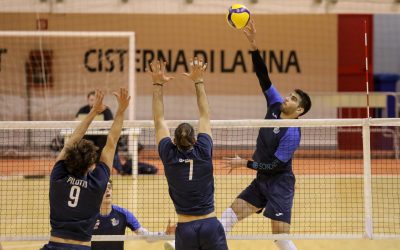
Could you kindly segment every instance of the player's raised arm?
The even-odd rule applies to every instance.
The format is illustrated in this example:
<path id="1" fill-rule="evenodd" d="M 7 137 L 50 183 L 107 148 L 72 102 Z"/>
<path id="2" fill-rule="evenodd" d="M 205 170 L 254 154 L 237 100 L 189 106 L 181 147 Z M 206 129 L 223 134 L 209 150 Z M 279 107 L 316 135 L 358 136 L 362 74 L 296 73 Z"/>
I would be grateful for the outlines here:
<path id="1" fill-rule="evenodd" d="M 190 73 L 184 73 L 184 75 L 191 79 L 194 82 L 195 86 L 197 99 L 197 103 L 200 115 L 199 122 L 199 133 L 205 133 L 211 136 L 210 114 L 210 110 L 209 105 L 206 94 L 204 84 L 203 75 L 207 67 L 207 63 L 203 62 L 203 59 L 199 59 L 196 57 L 190 60 L 190 67 L 191 65 Z"/>
<path id="2" fill-rule="evenodd" d="M 252 17 L 247 25 L 243 30 L 244 35 L 245 35 L 248 40 L 250 44 L 251 50 L 253 51 L 257 51 L 258 49 L 258 47 L 256 43 L 256 32 L 255 23 Z"/>
<path id="3" fill-rule="evenodd" d="M 104 162 L 108 167 L 112 166 L 113 161 L 116 147 L 119 139 L 122 128 L 124 117 L 124 113 L 128 106 L 131 97 L 130 97 L 126 88 L 121 88 L 119 93 L 115 92 L 113 94 L 116 98 L 118 102 L 118 108 L 116 113 L 115 118 L 111 127 L 108 135 L 106 144 L 102 151 L 100 158 L 100 161 Z"/>
<path id="4" fill-rule="evenodd" d="M 166 62 L 162 62 L 158 60 L 150 63 L 150 70 L 146 70 L 151 74 L 152 78 L 153 86 L 153 94 L 152 107 L 154 123 L 156 136 L 156 143 L 158 144 L 163 138 L 171 136 L 170 135 L 169 129 L 165 122 L 164 117 L 163 89 L 163 85 L 167 82 L 173 79 L 173 77 L 167 76 L 165 74 Z"/>
<path id="5" fill-rule="evenodd" d="M 101 90 L 97 89 L 96 88 L 95 95 L 95 101 L 89 113 L 79 124 L 75 129 L 71 136 L 58 156 L 56 161 L 63 160 L 65 159 L 65 154 L 66 148 L 67 148 L 74 144 L 78 142 L 82 139 L 91 123 L 96 116 L 96 115 L 100 113 L 105 109 L 105 105 L 103 103 L 104 94 Z"/>
<path id="6" fill-rule="evenodd" d="M 269 77 L 269 74 L 267 68 L 263 59 L 262 59 L 256 43 L 256 32 L 255 23 L 252 18 L 249 23 L 243 30 L 244 33 L 250 44 L 253 64 L 259 83 L 266 98 L 268 102 L 268 105 L 272 105 L 273 103 L 280 102 L 284 102 L 280 95 L 275 88 L 271 89 L 272 83 Z"/>

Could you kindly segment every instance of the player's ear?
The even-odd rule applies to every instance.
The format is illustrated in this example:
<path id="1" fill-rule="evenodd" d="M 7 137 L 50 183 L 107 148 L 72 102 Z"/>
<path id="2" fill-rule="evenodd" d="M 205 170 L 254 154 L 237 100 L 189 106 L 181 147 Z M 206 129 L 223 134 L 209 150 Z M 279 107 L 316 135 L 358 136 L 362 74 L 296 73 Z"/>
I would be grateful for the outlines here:
<path id="1" fill-rule="evenodd" d="M 304 112 L 304 108 L 302 107 L 298 107 L 296 110 L 296 112 L 299 116 Z"/>

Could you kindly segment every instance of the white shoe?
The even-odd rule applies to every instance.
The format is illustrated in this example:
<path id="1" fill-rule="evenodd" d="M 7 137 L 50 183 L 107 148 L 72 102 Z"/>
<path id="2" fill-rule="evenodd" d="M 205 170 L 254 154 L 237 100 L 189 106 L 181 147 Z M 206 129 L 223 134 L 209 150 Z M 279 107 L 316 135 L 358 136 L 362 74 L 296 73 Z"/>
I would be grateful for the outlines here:
<path id="1" fill-rule="evenodd" d="M 175 241 L 168 241 L 164 243 L 164 250 L 175 250 Z"/>

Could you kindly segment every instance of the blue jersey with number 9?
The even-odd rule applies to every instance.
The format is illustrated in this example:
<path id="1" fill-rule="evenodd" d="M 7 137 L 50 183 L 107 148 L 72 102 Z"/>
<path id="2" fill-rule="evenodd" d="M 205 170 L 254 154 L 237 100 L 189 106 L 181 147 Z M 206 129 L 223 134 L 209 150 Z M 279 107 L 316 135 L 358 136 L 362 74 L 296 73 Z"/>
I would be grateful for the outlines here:
<path id="1" fill-rule="evenodd" d="M 109 168 L 102 162 L 97 163 L 95 169 L 84 177 L 73 176 L 66 170 L 64 160 L 56 162 L 50 177 L 50 188 L 49 192 L 50 206 L 50 213 L 51 235 L 62 238 L 80 241 L 90 241 L 91 239 L 94 225 L 99 214 L 101 202 L 109 180 L 110 174 Z"/>
<path id="2" fill-rule="evenodd" d="M 195 144 L 193 148 L 187 151 L 180 151 L 172 141 L 170 137 L 166 137 L 161 140 L 158 146 L 159 154 L 164 166 L 166 176 L 169 188 L 169 193 L 178 214 L 189 215 L 205 215 L 214 211 L 214 180 L 213 175 L 212 152 L 213 143 L 211 137 L 207 134 L 203 133 L 199 133 Z"/>

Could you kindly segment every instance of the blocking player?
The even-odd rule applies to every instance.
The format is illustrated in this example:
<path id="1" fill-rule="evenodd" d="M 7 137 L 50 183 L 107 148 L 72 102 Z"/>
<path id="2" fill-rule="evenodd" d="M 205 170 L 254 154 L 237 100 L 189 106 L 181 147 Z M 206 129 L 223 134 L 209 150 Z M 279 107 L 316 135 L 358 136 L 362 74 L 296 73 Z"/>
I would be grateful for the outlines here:
<path id="1" fill-rule="evenodd" d="M 108 135 L 106 144 L 99 158 L 97 156 L 97 148 L 92 142 L 82 139 L 89 126 L 97 114 L 102 112 L 104 109 L 103 101 L 104 95 L 102 91 L 96 89 L 95 101 L 90 112 L 77 127 L 57 158 L 50 177 L 50 188 L 49 192 L 51 235 L 49 243 L 45 245 L 42 249 L 55 249 L 86 250 L 90 249 L 93 228 L 99 213 L 102 200 L 110 175 L 110 167 L 113 161 L 115 149 L 121 132 L 124 112 L 128 106 L 130 98 L 126 89 L 121 88 L 119 93 L 114 93 L 118 102 L 118 108 L 115 119 L 112 125 Z"/>
<path id="2" fill-rule="evenodd" d="M 190 60 L 191 72 L 184 74 L 194 82 L 194 86 L 196 90 L 197 102 L 200 115 L 198 126 L 198 134 L 196 139 L 194 129 L 189 123 L 182 123 L 174 130 L 175 138 L 171 141 L 169 129 L 164 121 L 163 86 L 173 78 L 165 75 L 165 69 L 166 63 L 154 62 L 150 64 L 153 84 L 153 113 L 157 145 L 160 157 L 163 163 L 168 184 L 170 196 L 174 204 L 178 219 L 175 237 L 176 250 L 183 250 L 200 249 L 209 250 L 213 249 L 218 250 L 228 249 L 223 227 L 216 217 L 214 209 L 214 185 L 212 155 L 213 143 L 210 122 L 209 107 L 203 81 L 203 74 L 208 64 L 196 58 Z M 173 247 L 168 244 L 164 247 Z"/>

